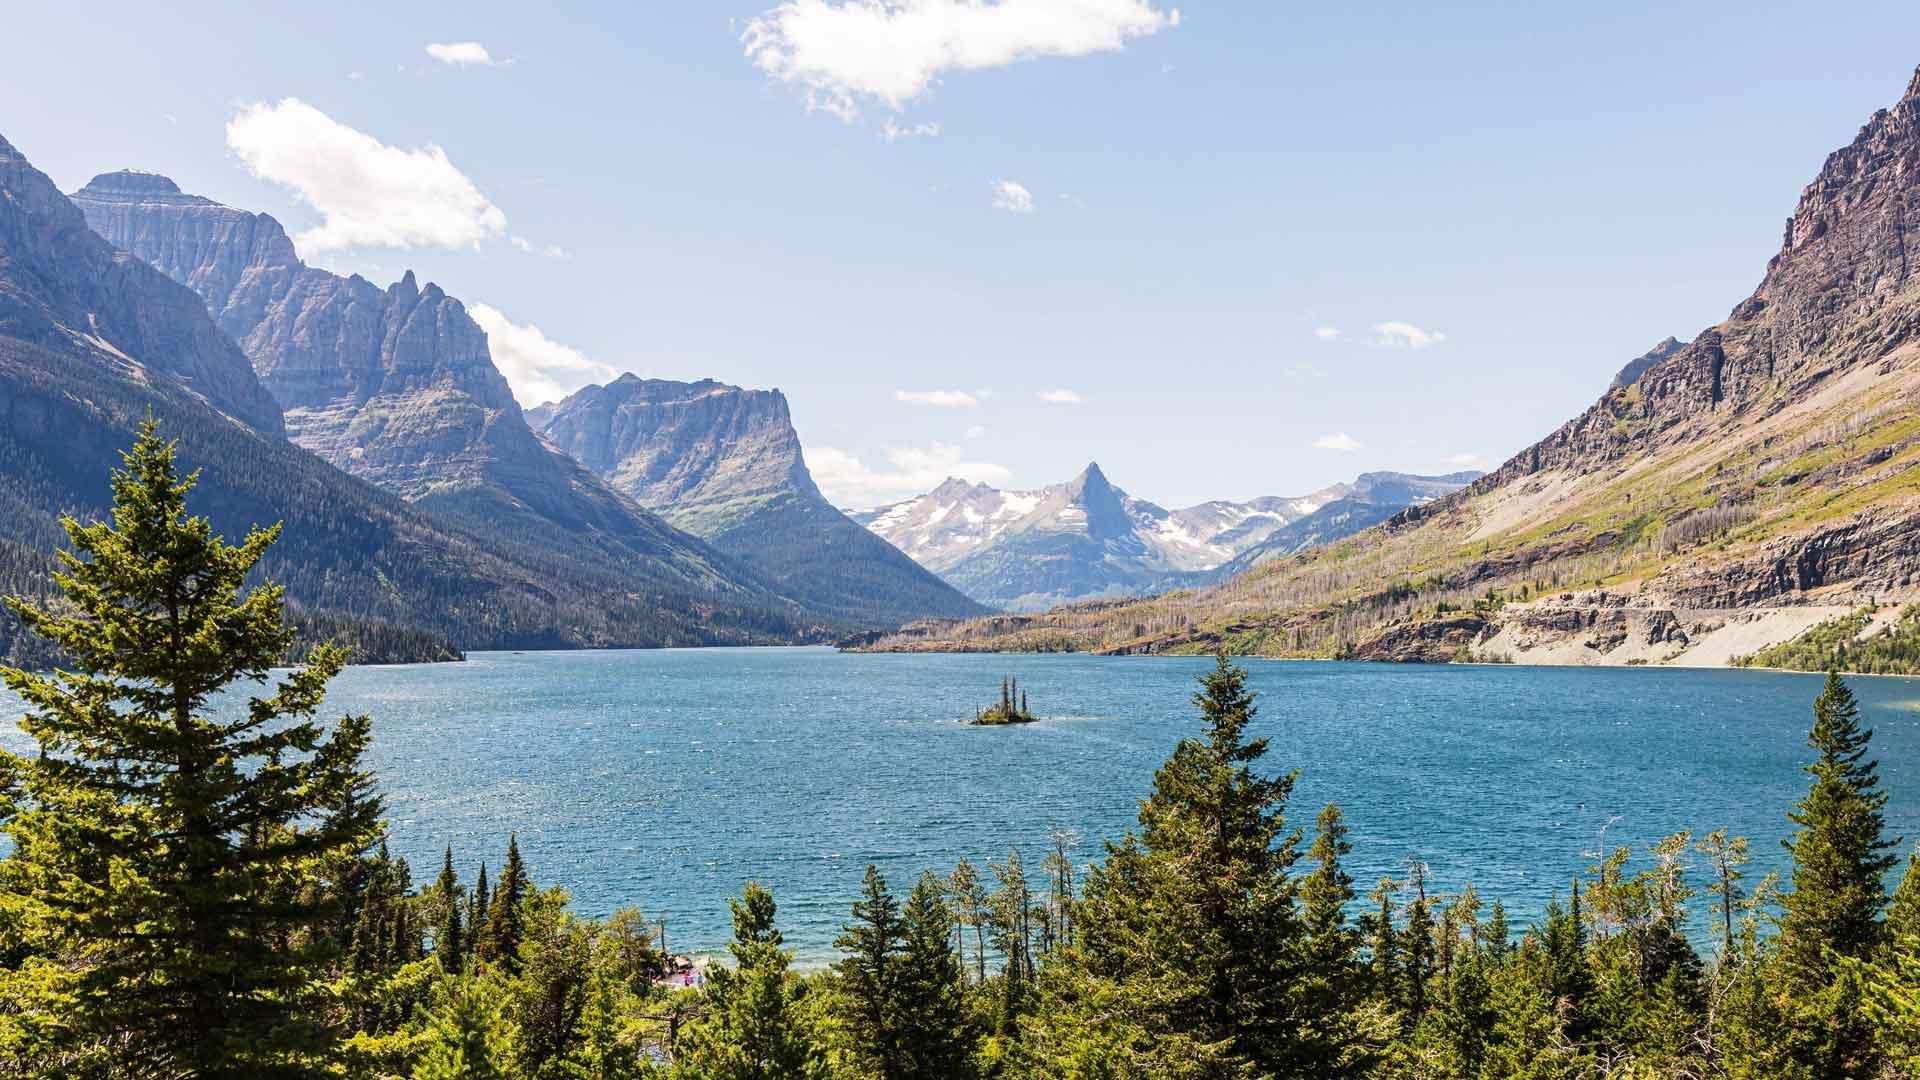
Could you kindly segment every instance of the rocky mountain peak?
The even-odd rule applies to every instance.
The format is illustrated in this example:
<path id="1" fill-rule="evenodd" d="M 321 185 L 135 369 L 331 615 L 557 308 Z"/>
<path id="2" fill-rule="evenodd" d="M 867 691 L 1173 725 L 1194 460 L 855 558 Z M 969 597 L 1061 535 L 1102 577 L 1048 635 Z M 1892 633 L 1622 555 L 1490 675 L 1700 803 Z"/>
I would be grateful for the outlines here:
<path id="1" fill-rule="evenodd" d="M 1670 335 L 1647 352 L 1629 362 L 1621 368 L 1612 381 L 1611 387 L 1616 389 L 1628 386 L 1639 380 L 1646 371 L 1679 351 L 1686 344 Z"/>
<path id="2" fill-rule="evenodd" d="M 96 175 L 83 190 L 96 193 L 143 195 L 179 196 L 183 193 L 175 182 L 162 174 L 130 169 L 125 169 Z"/>
<path id="3" fill-rule="evenodd" d="M 962 478 L 950 476 L 929 493 L 936 498 L 945 499 L 964 498 L 975 493 L 988 490 L 985 485 L 975 484 Z"/>

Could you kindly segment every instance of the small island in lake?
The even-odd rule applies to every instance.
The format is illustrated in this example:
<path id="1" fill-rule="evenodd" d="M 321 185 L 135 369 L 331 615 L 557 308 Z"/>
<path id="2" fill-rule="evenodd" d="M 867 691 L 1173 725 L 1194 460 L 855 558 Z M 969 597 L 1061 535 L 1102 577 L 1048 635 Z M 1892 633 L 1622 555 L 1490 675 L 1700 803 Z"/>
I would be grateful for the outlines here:
<path id="1" fill-rule="evenodd" d="M 1028 711 L 1026 694 L 1018 688 L 1017 679 L 1003 679 L 999 702 L 983 711 L 977 710 L 973 724 L 981 726 L 998 726 L 1034 722 L 1037 718 Z"/>

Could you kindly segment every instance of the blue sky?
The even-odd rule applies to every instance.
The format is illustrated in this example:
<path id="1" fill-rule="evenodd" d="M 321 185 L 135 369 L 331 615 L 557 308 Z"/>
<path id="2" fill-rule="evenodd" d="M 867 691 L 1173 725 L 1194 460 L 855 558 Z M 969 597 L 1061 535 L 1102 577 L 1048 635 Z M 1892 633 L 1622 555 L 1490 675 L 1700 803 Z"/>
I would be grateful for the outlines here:
<path id="1" fill-rule="evenodd" d="M 1303 492 L 1370 468 L 1434 471 L 1496 463 L 1591 403 L 1618 365 L 1670 333 L 1685 338 L 1716 322 L 1757 283 L 1801 187 L 1875 109 L 1893 103 L 1920 61 L 1920 7 L 1902 2 L 1324 5 L 1118 0 L 917 0 L 884 8 L 826 0 L 622 4 L 182 5 L 13 1 L 1 28 L 0 131 L 69 191 L 97 172 L 130 166 L 168 173 L 187 190 L 280 217 L 315 264 L 389 281 L 409 267 L 488 312 L 496 347 L 526 405 L 559 387 L 615 371 L 781 387 L 828 493 L 851 505 L 900 496 L 953 472 L 1011 487 L 1057 482 L 1096 459 L 1117 484 L 1163 504 Z"/>

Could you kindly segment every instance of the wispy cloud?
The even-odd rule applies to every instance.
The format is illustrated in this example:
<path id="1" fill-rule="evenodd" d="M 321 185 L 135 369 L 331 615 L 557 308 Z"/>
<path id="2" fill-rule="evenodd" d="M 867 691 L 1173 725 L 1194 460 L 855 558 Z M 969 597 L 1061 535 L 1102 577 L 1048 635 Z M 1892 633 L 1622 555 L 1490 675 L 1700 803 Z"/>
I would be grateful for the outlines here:
<path id="1" fill-rule="evenodd" d="M 1315 337 L 1323 341 L 1333 341 L 1341 339 L 1344 335 L 1340 328 L 1328 324 L 1315 328 L 1312 332 Z"/>
<path id="2" fill-rule="evenodd" d="M 1374 343 L 1380 346 L 1418 350 L 1445 342 L 1448 337 L 1443 333 L 1427 329 L 1402 321 L 1389 321 L 1374 325 Z"/>
<path id="3" fill-rule="evenodd" d="M 1306 378 L 1323 378 L 1327 375 L 1325 371 L 1308 362 L 1302 362 L 1284 369 L 1284 374 L 1291 378 L 1297 379 Z"/>
<path id="4" fill-rule="evenodd" d="M 974 395 L 963 391 L 953 390 L 904 391 L 895 391 L 895 400 L 906 403 L 946 408 L 967 408 L 976 407 L 980 400 Z"/>
<path id="5" fill-rule="evenodd" d="M 579 350 L 552 340 L 534 324 L 514 324 L 499 310 L 488 305 L 476 303 L 469 308 L 470 314 L 486 333 L 492 359 L 513 390 L 517 400 L 526 406 L 557 400 L 590 383 L 607 381 L 618 376 L 615 368 L 593 360 Z"/>
<path id="6" fill-rule="evenodd" d="M 913 138 L 927 138 L 936 137 L 941 134 L 941 126 L 933 121 L 902 127 L 890 117 L 883 122 L 880 135 L 884 141 L 890 144 L 902 139 Z"/>
<path id="7" fill-rule="evenodd" d="M 808 106 L 853 121 L 863 102 L 877 102 L 897 112 L 924 95 L 945 72 L 992 69 L 1030 58 L 1081 56 L 1120 49 L 1129 41 L 1179 25 L 1179 9 L 1161 10 L 1150 0 L 880 0 L 787 0 L 747 23 L 742 38 L 746 56 L 764 73 L 803 90 Z"/>
<path id="8" fill-rule="evenodd" d="M 498 63 L 483 44 L 473 41 L 447 43 L 430 43 L 424 49 L 431 58 L 441 63 L 454 66 L 489 66 Z"/>
<path id="9" fill-rule="evenodd" d="M 1358 451 L 1365 445 L 1344 432 L 1334 432 L 1320 437 L 1313 442 L 1312 446 L 1317 449 L 1331 450 L 1345 452 Z"/>
<path id="10" fill-rule="evenodd" d="M 297 99 L 244 106 L 226 125 L 226 143 L 254 176 L 286 185 L 321 216 L 321 224 L 294 237 L 303 253 L 357 247 L 473 247 L 505 233 L 507 218 L 436 144 L 412 149 L 389 146 Z"/>
<path id="11" fill-rule="evenodd" d="M 1037 396 L 1039 400 L 1047 404 L 1062 405 L 1078 405 L 1083 403 L 1084 399 L 1081 395 L 1070 389 L 1059 388 L 1040 391 Z"/>
<path id="12" fill-rule="evenodd" d="M 1016 213 L 1033 213 L 1035 206 L 1034 197 L 1028 189 L 1018 182 L 1003 179 L 994 181 L 992 185 L 994 208 Z"/>
<path id="13" fill-rule="evenodd" d="M 538 254 L 548 258 L 563 259 L 571 258 L 571 254 L 559 245 L 551 244 L 540 246 L 523 237 L 514 236 L 509 239 L 511 244 L 515 249 L 532 254 Z"/>
<path id="14" fill-rule="evenodd" d="M 1010 470 L 999 464 L 969 460 L 963 448 L 936 442 L 924 447 L 894 447 L 885 451 L 886 465 L 878 468 L 868 466 L 857 455 L 831 446 L 807 447 L 802 454 L 817 485 L 830 500 L 841 506 L 869 507 L 911 498 L 930 490 L 951 476 L 977 483 L 1001 483 L 1011 476 Z"/>
<path id="15" fill-rule="evenodd" d="M 1448 457 L 1443 460 L 1446 465 L 1458 468 L 1477 468 L 1485 462 L 1483 455 L 1475 453 L 1460 453 Z"/>

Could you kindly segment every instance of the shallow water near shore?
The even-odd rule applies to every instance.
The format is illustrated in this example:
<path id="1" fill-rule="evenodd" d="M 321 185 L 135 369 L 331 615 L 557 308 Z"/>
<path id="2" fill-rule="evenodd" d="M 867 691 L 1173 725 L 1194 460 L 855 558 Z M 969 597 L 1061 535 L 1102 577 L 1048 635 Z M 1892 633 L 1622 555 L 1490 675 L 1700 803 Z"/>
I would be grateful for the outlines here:
<path id="1" fill-rule="evenodd" d="M 676 952 L 718 952 L 730 933 L 726 900 L 752 878 L 775 891 L 781 928 L 804 962 L 825 960 L 869 861 L 903 892 L 922 870 L 1003 858 L 1016 846 L 1036 879 L 1050 828 L 1077 829 L 1085 862 L 1134 823 L 1139 800 L 1176 741 L 1199 730 L 1190 695 L 1210 659 L 1075 656 L 855 655 L 820 648 L 474 654 L 466 664 L 352 668 L 336 679 L 326 712 L 366 712 L 374 718 L 371 760 L 387 802 L 393 849 L 410 860 L 416 882 L 430 881 L 449 842 L 467 882 L 483 857 L 495 871 L 513 829 L 537 883 L 567 885 L 579 910 L 598 915 L 629 904 L 665 920 Z M 1325 802 L 1340 802 L 1353 832 L 1350 871 L 1362 893 L 1415 857 L 1428 863 L 1443 891 L 1473 881 L 1487 902 L 1502 898 L 1522 925 L 1605 845 L 1643 845 L 1676 830 L 1727 827 L 1752 839 L 1754 875 L 1785 867 L 1786 808 L 1805 790 L 1806 731 L 1821 677 L 1752 671 L 1386 665 L 1248 661 L 1261 709 L 1252 731 L 1272 739 L 1269 768 L 1301 770 L 1290 817 L 1305 830 Z M 1920 841 L 1920 679 L 1852 679 L 1875 738 L 1893 834 Z M 1040 723 L 987 729 L 964 723 L 996 698 L 1005 675 L 1017 676 Z M 19 751 L 26 740 L 8 721 L 0 745 Z M 17 717 L 20 702 L 0 691 L 0 717 Z"/>

